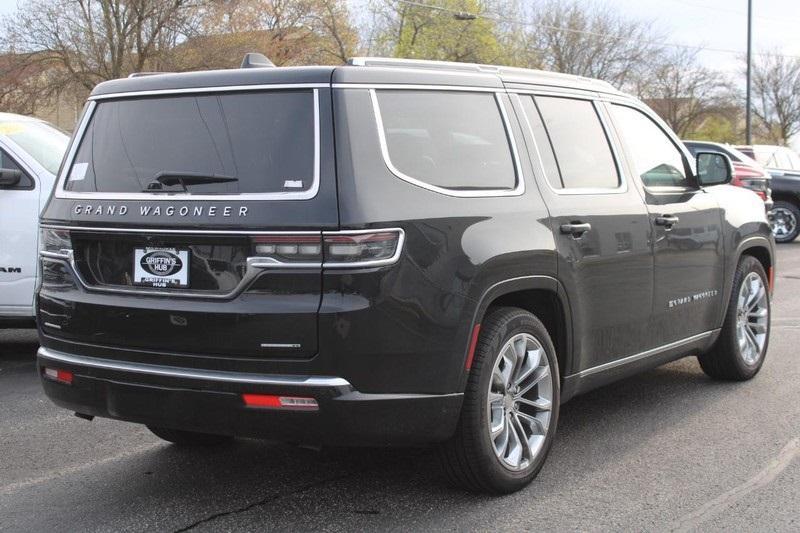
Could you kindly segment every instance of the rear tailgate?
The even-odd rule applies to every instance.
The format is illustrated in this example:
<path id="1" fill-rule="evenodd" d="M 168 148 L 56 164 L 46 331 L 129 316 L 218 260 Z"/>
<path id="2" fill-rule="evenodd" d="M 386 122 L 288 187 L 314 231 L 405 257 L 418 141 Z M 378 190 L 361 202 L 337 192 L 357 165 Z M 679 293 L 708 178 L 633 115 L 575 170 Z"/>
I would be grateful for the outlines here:
<path id="1" fill-rule="evenodd" d="M 276 89 L 116 98 L 90 103 L 64 170 L 55 193 L 42 218 L 45 252 L 50 262 L 67 264 L 67 284 L 46 274 L 39 297 L 40 321 L 43 333 L 66 341 L 208 357 L 262 359 L 311 357 L 317 353 L 317 318 L 321 297 L 321 231 L 338 229 L 338 219 L 329 88 L 282 88 Z M 61 239 L 63 245 L 48 253 L 47 240 Z"/>

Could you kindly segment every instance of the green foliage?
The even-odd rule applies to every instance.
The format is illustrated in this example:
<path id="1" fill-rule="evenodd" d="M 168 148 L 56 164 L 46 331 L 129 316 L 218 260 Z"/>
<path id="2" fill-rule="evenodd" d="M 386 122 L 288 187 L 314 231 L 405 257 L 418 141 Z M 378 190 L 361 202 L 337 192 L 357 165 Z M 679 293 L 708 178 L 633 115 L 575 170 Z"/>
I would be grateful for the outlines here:
<path id="1" fill-rule="evenodd" d="M 387 28 L 389 35 L 384 36 L 384 40 L 394 40 L 392 54 L 396 57 L 464 62 L 491 63 L 500 61 L 503 53 L 496 34 L 495 22 L 486 18 L 478 18 L 471 20 L 458 20 L 451 12 L 400 3 L 396 5 L 397 18 L 394 27 Z M 477 0 L 445 0 L 436 4 L 442 8 L 475 14 L 482 12 L 482 4 Z"/>
<path id="2" fill-rule="evenodd" d="M 743 142 L 742 136 L 735 121 L 724 115 L 718 114 L 714 114 L 707 117 L 698 128 L 686 136 L 687 139 L 703 141 L 707 141 L 734 144 Z"/>

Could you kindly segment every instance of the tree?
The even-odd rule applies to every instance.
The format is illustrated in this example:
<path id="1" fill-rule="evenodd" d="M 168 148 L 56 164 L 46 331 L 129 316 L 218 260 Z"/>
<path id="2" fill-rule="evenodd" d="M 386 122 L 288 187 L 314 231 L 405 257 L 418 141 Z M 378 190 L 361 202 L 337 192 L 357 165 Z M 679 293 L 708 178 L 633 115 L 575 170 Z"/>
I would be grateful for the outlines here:
<path id="1" fill-rule="evenodd" d="M 696 60 L 697 52 L 678 48 L 676 51 L 665 53 L 635 82 L 638 96 L 647 102 L 680 137 L 685 137 L 701 125 L 703 121 L 725 104 L 725 96 L 733 93 L 733 88 L 723 74 L 700 65 Z"/>
<path id="2" fill-rule="evenodd" d="M 661 37 L 650 22 L 626 18 L 607 6 L 570 0 L 559 1 L 551 0 L 528 4 L 526 48 L 545 69 L 605 80 L 618 87 L 622 87 L 633 80 L 638 73 L 652 63 L 661 52 L 661 48 L 655 44 Z"/>
<path id="3" fill-rule="evenodd" d="M 397 0 L 377 0 L 372 4 L 373 18 L 378 25 L 372 45 L 381 53 L 395 57 L 481 63 L 495 63 L 499 61 L 503 53 L 495 32 L 495 24 L 492 19 L 480 15 L 484 14 L 483 5 L 477 0 L 444 0 L 427 7 Z M 470 13 L 477 16 L 473 19 L 462 20 L 455 17 L 454 12 Z"/>
<path id="4" fill-rule="evenodd" d="M 784 57 L 775 53 L 768 53 L 753 62 L 752 76 L 753 86 L 753 112 L 758 120 L 760 128 L 760 136 L 776 144 L 788 144 L 792 138 L 800 132 L 800 59 Z"/>
<path id="5" fill-rule="evenodd" d="M 160 56 L 178 40 L 189 28 L 199 0 L 31 0 L 23 5 L 14 15 L 4 21 L 0 47 L 16 56 L 15 68 L 29 67 L 36 63 L 53 75 L 43 92 L 59 91 L 70 86 L 78 86 L 88 91 L 101 81 L 123 77 L 131 73 L 155 67 Z"/>
<path id="6" fill-rule="evenodd" d="M 238 65 L 243 51 L 258 51 L 265 54 L 275 65 L 330 64 L 340 64 L 355 53 L 358 43 L 358 33 L 350 21 L 350 15 L 346 0 L 210 0 L 203 14 L 199 39 L 213 40 L 217 47 L 201 46 L 197 51 L 204 56 L 203 68 Z"/>

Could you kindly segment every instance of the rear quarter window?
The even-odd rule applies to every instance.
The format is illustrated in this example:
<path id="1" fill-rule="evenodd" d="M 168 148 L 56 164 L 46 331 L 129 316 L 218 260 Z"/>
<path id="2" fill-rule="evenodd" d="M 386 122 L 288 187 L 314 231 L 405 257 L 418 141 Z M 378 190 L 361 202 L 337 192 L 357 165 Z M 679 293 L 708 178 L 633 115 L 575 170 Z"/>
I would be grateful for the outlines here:
<path id="1" fill-rule="evenodd" d="M 478 93 L 447 91 L 377 90 L 373 95 L 378 120 L 385 146 L 387 162 L 400 177 L 452 191 L 514 191 L 518 181 L 511 146 L 499 102 L 493 93 Z"/>

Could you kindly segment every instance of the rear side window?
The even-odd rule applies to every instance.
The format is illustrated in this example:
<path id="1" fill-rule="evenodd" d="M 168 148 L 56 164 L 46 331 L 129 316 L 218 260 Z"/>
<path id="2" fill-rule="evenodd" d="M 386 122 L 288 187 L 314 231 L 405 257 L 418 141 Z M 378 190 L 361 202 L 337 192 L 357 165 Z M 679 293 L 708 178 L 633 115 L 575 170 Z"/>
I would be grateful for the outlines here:
<path id="1" fill-rule="evenodd" d="M 514 190 L 517 180 L 510 144 L 499 105 L 493 93 L 399 90 L 378 90 L 376 94 L 379 117 L 387 150 L 389 162 L 400 175 L 438 187 L 456 191 L 479 190 Z"/>
<path id="2" fill-rule="evenodd" d="M 592 101 L 557 97 L 536 97 L 535 101 L 546 129 L 557 163 L 563 188 L 587 188 L 614 189 L 620 185 L 619 175 L 606 134 Z"/>
<path id="3" fill-rule="evenodd" d="M 535 141 L 537 150 L 543 166 L 546 178 L 553 188 L 560 189 L 564 187 L 561 177 L 560 171 L 552 147 L 548 133 L 542 121 L 541 116 L 535 104 L 532 96 L 522 96 L 521 101 L 526 117 Z"/>
<path id="4" fill-rule="evenodd" d="M 316 100 L 313 90 L 295 90 L 172 96 L 99 101 L 70 169 L 65 186 L 67 191 L 120 193 L 161 192 L 199 194 L 278 193 L 302 192 L 311 188 L 316 179 Z"/>

